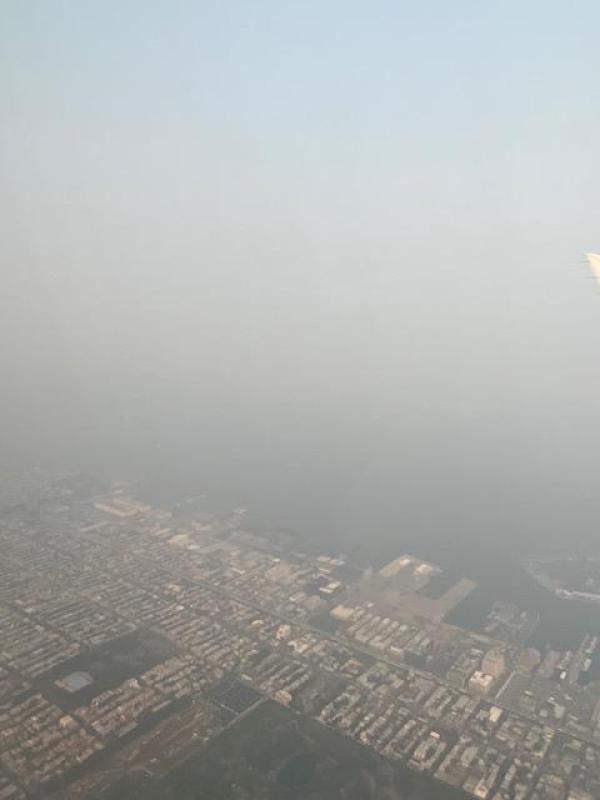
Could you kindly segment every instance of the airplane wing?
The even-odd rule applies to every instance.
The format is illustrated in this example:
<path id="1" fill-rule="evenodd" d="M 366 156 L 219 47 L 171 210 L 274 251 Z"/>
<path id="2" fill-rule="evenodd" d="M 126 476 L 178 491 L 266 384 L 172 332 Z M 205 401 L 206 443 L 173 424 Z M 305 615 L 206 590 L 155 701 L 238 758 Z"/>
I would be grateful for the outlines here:
<path id="1" fill-rule="evenodd" d="M 600 254 L 590 253 L 586 253 L 585 257 L 591 272 L 595 279 L 600 283 Z"/>

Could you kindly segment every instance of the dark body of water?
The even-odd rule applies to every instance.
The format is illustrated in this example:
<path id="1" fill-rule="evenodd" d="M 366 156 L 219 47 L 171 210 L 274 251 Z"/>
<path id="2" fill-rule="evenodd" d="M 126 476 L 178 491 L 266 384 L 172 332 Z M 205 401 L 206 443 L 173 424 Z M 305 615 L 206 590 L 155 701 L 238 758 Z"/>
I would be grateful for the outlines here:
<path id="1" fill-rule="evenodd" d="M 549 640 L 595 626 L 595 608 L 559 603 L 518 567 L 523 554 L 571 549 L 574 554 L 600 551 L 597 522 L 600 517 L 600 502 L 567 464 L 544 457 L 545 448 L 562 439 L 564 432 L 553 431 L 549 445 L 542 445 L 550 433 L 539 421 L 521 440 L 515 427 L 495 427 L 487 420 L 461 418 L 438 403 L 434 408 L 410 399 L 402 412 L 373 415 L 371 408 L 356 401 L 339 408 L 313 398 L 305 409 L 299 399 L 273 412 L 236 396 L 216 407 L 198 395 L 172 399 L 167 384 L 153 394 L 145 389 L 138 397 L 125 387 L 117 403 L 112 389 L 110 411 L 101 413 L 95 405 L 88 417 L 72 416 L 56 421 L 50 434 L 48 425 L 19 438 L 19 456 L 6 450 L 10 461 L 88 470 L 110 478 L 136 479 L 148 497 L 159 505 L 206 492 L 209 507 L 221 511 L 242 505 L 249 509 L 248 524 L 259 531 L 281 529 L 292 533 L 299 548 L 346 553 L 358 565 L 380 564 L 406 551 L 431 560 L 458 575 L 466 575 L 484 585 L 490 598 L 511 600 L 543 614 L 538 635 Z"/>

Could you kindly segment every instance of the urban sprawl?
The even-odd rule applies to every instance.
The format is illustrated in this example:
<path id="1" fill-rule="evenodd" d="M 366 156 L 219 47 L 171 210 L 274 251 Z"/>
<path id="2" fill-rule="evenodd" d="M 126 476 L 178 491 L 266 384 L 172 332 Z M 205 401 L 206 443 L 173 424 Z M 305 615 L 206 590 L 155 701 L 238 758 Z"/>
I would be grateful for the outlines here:
<path id="1" fill-rule="evenodd" d="M 182 514 L 141 503 L 125 484 L 97 494 L 80 476 L 35 476 L 14 502 L 4 502 L 0 532 L 0 800 L 46 797 L 57 791 L 70 798 L 92 797 L 124 773 L 137 769 L 162 776 L 202 745 L 270 699 L 388 757 L 484 800 L 591 800 L 600 797 L 600 690 L 593 677 L 600 641 L 588 634 L 573 651 L 527 647 L 537 616 L 506 602 L 495 603 L 480 634 L 450 625 L 443 619 L 476 588 L 472 580 L 447 581 L 441 568 L 405 554 L 378 570 L 358 569 L 342 556 L 299 553 L 292 545 L 246 531 L 242 508 L 224 520 L 207 514 Z"/>

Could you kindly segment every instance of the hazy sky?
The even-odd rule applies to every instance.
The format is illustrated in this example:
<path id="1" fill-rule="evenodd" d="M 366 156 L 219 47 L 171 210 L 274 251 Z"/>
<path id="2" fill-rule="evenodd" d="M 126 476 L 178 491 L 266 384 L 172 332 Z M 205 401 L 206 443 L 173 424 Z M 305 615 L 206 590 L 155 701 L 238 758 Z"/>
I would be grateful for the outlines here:
<path id="1" fill-rule="evenodd" d="M 332 513 L 368 524 L 375 506 L 397 513 L 399 485 L 411 525 L 428 516 L 422 498 L 439 497 L 450 525 L 472 524 L 467 505 L 501 491 L 503 509 L 535 505 L 517 523 L 594 526 L 600 509 L 595 497 L 600 447 L 600 296 L 579 261 L 584 250 L 600 250 L 600 7 L 597 2 L 201 2 L 5 0 L 0 11 L 1 173 L 0 411 L 5 462 L 48 457 L 59 451 L 87 459 L 94 453 L 146 454 L 156 445 L 167 470 L 197 451 L 221 455 L 220 480 L 260 475 L 281 504 L 311 502 L 320 492 L 314 465 L 324 469 L 337 504 Z"/>

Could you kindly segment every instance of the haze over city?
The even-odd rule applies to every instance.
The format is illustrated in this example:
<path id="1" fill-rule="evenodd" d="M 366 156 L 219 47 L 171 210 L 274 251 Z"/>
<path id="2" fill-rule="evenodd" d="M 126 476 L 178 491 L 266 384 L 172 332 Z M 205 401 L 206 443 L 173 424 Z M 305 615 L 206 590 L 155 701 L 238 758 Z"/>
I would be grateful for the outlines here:
<path id="1" fill-rule="evenodd" d="M 182 459 L 206 479 L 215 470 L 239 492 L 283 493 L 282 507 L 310 503 L 323 486 L 336 506 L 346 506 L 361 490 L 376 525 L 384 493 L 384 526 L 391 524 L 399 497 L 410 524 L 419 523 L 421 500 L 433 496 L 444 511 L 424 526 L 494 525 L 493 515 L 512 505 L 511 525 L 591 528 L 598 506 L 593 484 L 599 441 L 594 420 L 600 397 L 595 363 L 600 341 L 599 301 L 578 260 L 598 242 L 598 57 L 592 3 L 510 4 L 496 9 L 473 4 L 328 4 L 317 6 L 174 3 L 167 14 L 161 3 L 45 4 L 10 3 L 3 12 L 3 247 L 2 338 L 4 461 L 65 459 L 119 469 L 121 461 L 176 472 Z M 486 506 L 473 520 L 467 506 L 484 491 Z"/>
<path id="2" fill-rule="evenodd" d="M 405 553 L 459 579 L 494 583 L 493 592 L 543 616 L 535 644 L 542 654 L 566 619 L 558 609 L 544 619 L 541 595 L 530 598 L 523 575 L 531 573 L 535 593 L 550 580 L 526 559 L 559 555 L 597 557 L 600 500 L 596 487 L 600 434 L 596 421 L 600 404 L 600 291 L 584 263 L 584 252 L 600 252 L 600 91 L 599 6 L 593 2 L 415 3 L 135 2 L 70 3 L 4 2 L 0 30 L 0 90 L 4 99 L 0 137 L 0 273 L 0 471 L 7 476 L 40 468 L 44 474 L 84 474 L 102 482 L 104 493 L 116 481 L 131 482 L 127 501 L 165 509 L 203 498 L 205 514 L 223 515 L 243 506 L 252 535 L 289 535 L 288 544 L 311 553 L 346 554 L 356 569 L 378 569 Z M 593 609 L 577 614 L 568 606 L 572 630 L 587 636 Z M 590 589 L 561 575 L 553 593 Z"/>

